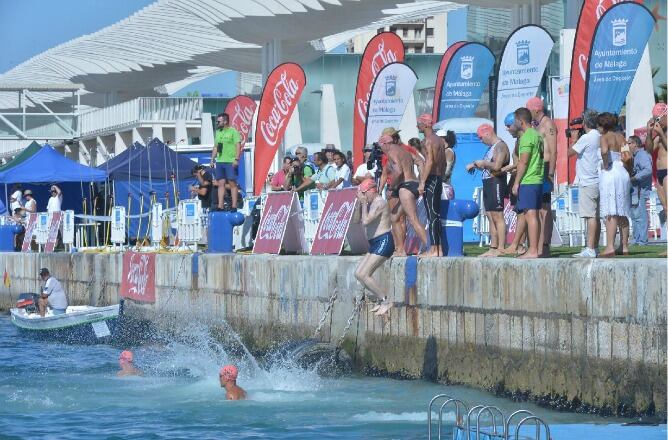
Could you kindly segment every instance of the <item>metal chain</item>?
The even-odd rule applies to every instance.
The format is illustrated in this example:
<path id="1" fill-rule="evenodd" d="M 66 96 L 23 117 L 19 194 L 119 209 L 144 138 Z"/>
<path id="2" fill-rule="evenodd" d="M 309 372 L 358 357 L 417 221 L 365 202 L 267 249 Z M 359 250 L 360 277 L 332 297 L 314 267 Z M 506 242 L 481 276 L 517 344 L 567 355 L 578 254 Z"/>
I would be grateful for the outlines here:
<path id="1" fill-rule="evenodd" d="M 337 289 L 335 288 L 333 292 L 328 301 L 327 306 L 317 326 L 312 339 L 318 339 L 318 338 L 323 327 L 327 317 L 332 309 L 334 303 L 337 298 Z"/>
<path id="2" fill-rule="evenodd" d="M 352 323 L 356 316 L 361 310 L 361 308 L 364 303 L 363 297 L 361 298 L 355 297 L 354 300 L 353 312 L 348 319 L 347 323 L 337 343 L 336 348 L 339 349 L 343 343 L 346 335 L 350 328 Z"/>

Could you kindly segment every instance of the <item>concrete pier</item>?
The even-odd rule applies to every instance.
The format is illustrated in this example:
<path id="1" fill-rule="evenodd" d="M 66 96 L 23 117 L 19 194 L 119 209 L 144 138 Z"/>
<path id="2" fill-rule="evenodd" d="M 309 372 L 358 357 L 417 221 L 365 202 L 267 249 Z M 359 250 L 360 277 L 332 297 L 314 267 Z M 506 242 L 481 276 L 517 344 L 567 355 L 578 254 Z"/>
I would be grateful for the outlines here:
<path id="1" fill-rule="evenodd" d="M 417 261 L 417 277 L 412 289 L 406 279 L 407 258 L 395 258 L 375 274 L 397 304 L 388 320 L 375 317 L 364 306 L 359 319 L 354 320 L 343 344 L 361 371 L 468 385 L 514 395 L 574 410 L 593 410 L 623 415 L 666 413 L 666 259 L 577 260 L 573 259 L 551 259 L 528 261 L 505 259 L 444 258 Z M 321 257 L 303 256 L 158 254 L 156 260 L 157 304 L 131 307 L 130 313 L 140 313 L 152 320 L 162 314 L 187 315 L 213 323 L 225 318 L 253 349 L 260 350 L 284 339 L 311 337 L 334 291 L 338 295 L 323 330 L 323 338 L 336 342 L 342 334 L 360 287 L 353 275 L 359 257 Z M 0 288 L 0 307 L 6 310 L 22 291 L 38 291 L 37 271 L 45 265 L 63 283 L 72 304 L 105 304 L 117 302 L 122 270 L 121 254 L 28 254 L 0 253 L 0 270 L 7 270 L 12 286 Z"/>

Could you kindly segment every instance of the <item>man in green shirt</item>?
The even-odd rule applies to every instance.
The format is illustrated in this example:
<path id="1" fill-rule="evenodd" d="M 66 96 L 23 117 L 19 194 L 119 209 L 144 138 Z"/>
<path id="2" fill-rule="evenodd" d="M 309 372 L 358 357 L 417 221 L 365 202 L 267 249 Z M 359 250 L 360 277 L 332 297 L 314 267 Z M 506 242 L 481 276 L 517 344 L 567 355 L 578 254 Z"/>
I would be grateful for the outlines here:
<path id="1" fill-rule="evenodd" d="M 543 157 L 543 141 L 541 136 L 531 125 L 532 117 L 529 110 L 523 107 L 515 110 L 515 126 L 519 136 L 519 160 L 517 166 L 516 178 L 512 190 L 513 194 L 517 196 L 516 210 L 524 213 L 528 230 L 529 250 L 518 258 L 537 258 L 539 254 L 540 218 L 538 214 L 542 203 L 542 190 L 544 170 Z M 516 234 L 521 234 L 525 231 L 517 229 Z"/>
<path id="2" fill-rule="evenodd" d="M 218 188 L 219 187 L 217 205 L 218 210 L 223 209 L 226 190 L 226 184 L 228 184 L 231 194 L 231 211 L 235 212 L 237 208 L 238 192 L 237 180 L 238 178 L 238 168 L 239 162 L 242 152 L 241 137 L 238 131 L 229 125 L 229 114 L 222 113 L 217 115 L 217 128 L 215 134 L 215 141 L 212 151 L 211 166 L 214 170 Z M 213 205 L 211 209 L 216 209 Z"/>

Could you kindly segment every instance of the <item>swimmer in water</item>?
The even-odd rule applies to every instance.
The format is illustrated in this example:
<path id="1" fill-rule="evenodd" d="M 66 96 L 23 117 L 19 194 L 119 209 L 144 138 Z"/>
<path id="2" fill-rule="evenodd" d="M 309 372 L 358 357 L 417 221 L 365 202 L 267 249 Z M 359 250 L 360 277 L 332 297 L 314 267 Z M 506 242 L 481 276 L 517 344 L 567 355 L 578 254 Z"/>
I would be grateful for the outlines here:
<path id="1" fill-rule="evenodd" d="M 117 376 L 121 377 L 124 376 L 140 376 L 142 375 L 141 371 L 136 368 L 133 363 L 133 354 L 130 350 L 126 350 L 121 353 L 119 359 L 119 363 L 120 369 L 117 373 Z"/>
<path id="2" fill-rule="evenodd" d="M 219 375 L 220 385 L 226 389 L 226 400 L 242 400 L 246 399 L 246 392 L 235 383 L 238 375 L 238 369 L 233 365 L 227 365 L 220 369 Z"/>

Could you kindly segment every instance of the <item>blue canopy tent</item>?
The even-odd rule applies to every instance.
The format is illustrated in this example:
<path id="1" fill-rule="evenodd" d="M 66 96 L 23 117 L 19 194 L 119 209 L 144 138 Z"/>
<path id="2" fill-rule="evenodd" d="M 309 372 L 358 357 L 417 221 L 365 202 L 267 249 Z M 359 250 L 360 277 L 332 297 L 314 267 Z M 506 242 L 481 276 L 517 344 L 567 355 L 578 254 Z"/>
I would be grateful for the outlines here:
<path id="1" fill-rule="evenodd" d="M 83 202 L 90 201 L 90 183 L 104 181 L 107 176 L 105 172 L 79 163 L 64 156 L 47 144 L 26 160 L 12 168 L 0 172 L 0 183 L 5 184 L 5 193 L 2 197 L 2 201 L 7 205 L 7 185 L 21 183 L 24 190 L 31 189 L 37 204 L 38 211 L 45 211 L 50 196 L 48 187 L 52 184 L 58 184 L 63 193 L 62 210 L 73 209 L 77 214 L 89 208 L 84 208 Z"/>
<path id="2" fill-rule="evenodd" d="M 197 164 L 189 159 L 178 154 L 158 139 L 154 138 L 146 147 L 136 144 L 106 163 L 99 166 L 98 170 L 106 172 L 113 183 L 116 205 L 125 207 L 128 214 L 133 216 L 142 215 L 142 218 L 132 218 L 129 224 L 128 237 L 146 237 L 149 232 L 149 218 L 150 206 L 153 199 L 165 208 L 174 207 L 176 200 L 183 198 L 190 198 L 189 186 L 196 182 L 191 174 L 192 168 Z"/>

